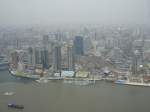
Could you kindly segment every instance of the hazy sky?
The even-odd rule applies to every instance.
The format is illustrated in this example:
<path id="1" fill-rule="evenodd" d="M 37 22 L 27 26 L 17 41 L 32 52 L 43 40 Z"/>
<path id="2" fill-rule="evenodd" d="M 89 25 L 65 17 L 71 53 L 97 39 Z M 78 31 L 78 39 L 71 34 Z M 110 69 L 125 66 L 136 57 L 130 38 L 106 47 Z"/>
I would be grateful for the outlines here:
<path id="1" fill-rule="evenodd" d="M 42 24 L 61 23 L 141 23 L 150 23 L 150 0 L 0 0 L 0 24 Z"/>

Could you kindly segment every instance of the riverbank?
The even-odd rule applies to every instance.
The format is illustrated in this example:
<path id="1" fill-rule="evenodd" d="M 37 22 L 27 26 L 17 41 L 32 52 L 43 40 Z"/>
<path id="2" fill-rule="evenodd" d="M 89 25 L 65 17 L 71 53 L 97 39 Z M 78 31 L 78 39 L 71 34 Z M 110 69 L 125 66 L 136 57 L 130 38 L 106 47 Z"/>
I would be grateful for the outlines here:
<path id="1" fill-rule="evenodd" d="M 65 84 L 66 83 L 69 84 L 82 85 L 95 84 L 95 82 L 100 81 L 104 81 L 113 83 L 121 85 L 137 86 L 139 86 L 150 87 L 150 83 L 138 82 L 134 82 L 127 80 L 118 80 L 114 78 L 104 77 L 106 78 L 102 77 L 87 77 L 81 78 L 77 77 L 79 78 L 74 77 L 76 78 L 70 77 L 53 77 L 51 76 L 41 77 L 37 75 L 31 75 L 20 72 L 14 71 L 10 71 L 11 75 L 14 75 L 12 76 L 23 78 L 35 80 L 36 82 L 43 83 L 47 83 L 49 79 L 50 80 L 63 80 Z"/>

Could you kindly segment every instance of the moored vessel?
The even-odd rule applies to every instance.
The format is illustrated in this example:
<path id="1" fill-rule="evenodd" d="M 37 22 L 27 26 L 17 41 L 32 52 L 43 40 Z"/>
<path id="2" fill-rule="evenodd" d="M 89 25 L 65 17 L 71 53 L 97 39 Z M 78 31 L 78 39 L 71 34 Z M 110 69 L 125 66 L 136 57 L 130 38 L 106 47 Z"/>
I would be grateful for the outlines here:
<path id="1" fill-rule="evenodd" d="M 40 76 L 38 75 L 33 75 L 22 72 L 11 70 L 10 71 L 11 75 L 15 76 L 16 77 L 25 78 L 29 79 L 36 80 L 40 79 Z"/>
<path id="2" fill-rule="evenodd" d="M 123 85 L 139 86 L 150 87 L 150 83 L 137 82 L 133 82 L 126 80 L 117 80 L 113 83 Z"/>

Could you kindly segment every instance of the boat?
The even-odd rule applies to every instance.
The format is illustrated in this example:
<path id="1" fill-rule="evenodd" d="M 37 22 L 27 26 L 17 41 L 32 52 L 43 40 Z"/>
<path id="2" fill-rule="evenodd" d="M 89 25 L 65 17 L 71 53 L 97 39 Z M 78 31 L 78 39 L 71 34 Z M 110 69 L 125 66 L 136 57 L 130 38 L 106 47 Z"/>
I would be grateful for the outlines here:
<path id="1" fill-rule="evenodd" d="M 65 78 L 61 77 L 49 77 L 46 79 L 51 80 L 63 80 Z"/>
<path id="2" fill-rule="evenodd" d="M 113 83 L 123 85 L 139 86 L 150 87 L 150 83 L 146 83 L 138 82 L 133 82 L 126 80 L 117 80 Z"/>
<path id="3" fill-rule="evenodd" d="M 69 84 L 77 85 L 82 86 L 89 85 L 90 84 L 94 84 L 95 82 L 96 81 L 85 80 L 81 79 L 83 80 L 76 79 L 78 80 L 74 79 L 76 80 L 72 79 L 74 80 L 64 80 L 64 83 Z"/>
<path id="4" fill-rule="evenodd" d="M 5 92 L 4 95 L 9 96 L 14 95 L 14 92 Z"/>
<path id="5" fill-rule="evenodd" d="M 23 78 L 28 79 L 36 80 L 40 79 L 40 76 L 38 75 L 33 75 L 22 72 L 18 71 L 10 70 L 10 74 L 15 77 Z"/>
<path id="6" fill-rule="evenodd" d="M 149 87 L 150 87 L 150 84 L 146 83 L 133 82 L 127 82 L 126 85 L 138 86 Z"/>
<path id="7" fill-rule="evenodd" d="M 126 80 L 117 80 L 113 83 L 118 84 L 122 84 L 120 85 L 126 84 Z"/>
<path id="8" fill-rule="evenodd" d="M 19 105 L 11 103 L 10 104 L 9 102 L 8 107 L 13 108 L 20 109 L 24 109 L 24 106 L 23 105 Z"/>
<path id="9" fill-rule="evenodd" d="M 48 83 L 49 80 L 45 78 L 41 78 L 38 80 L 36 80 L 36 82 L 41 83 Z"/>

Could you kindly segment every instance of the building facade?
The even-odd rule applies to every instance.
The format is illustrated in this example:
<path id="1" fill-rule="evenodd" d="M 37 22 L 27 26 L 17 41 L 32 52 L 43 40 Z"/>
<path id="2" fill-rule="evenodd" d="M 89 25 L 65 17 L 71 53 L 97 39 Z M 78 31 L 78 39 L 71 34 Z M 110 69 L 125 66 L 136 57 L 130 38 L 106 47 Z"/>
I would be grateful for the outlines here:
<path id="1" fill-rule="evenodd" d="M 67 49 L 67 61 L 68 65 L 67 63 L 68 67 L 69 72 L 70 71 L 74 71 L 75 66 L 74 68 L 75 64 L 74 63 L 74 58 L 73 47 L 72 46 L 68 46 Z"/>
<path id="2" fill-rule="evenodd" d="M 84 55 L 83 42 L 83 37 L 81 36 L 76 36 L 74 42 L 74 51 L 75 55 L 82 55 L 80 56 Z"/>
<path id="3" fill-rule="evenodd" d="M 54 72 L 61 72 L 61 46 L 54 46 L 53 51 L 53 60 L 52 58 L 53 64 Z"/>

